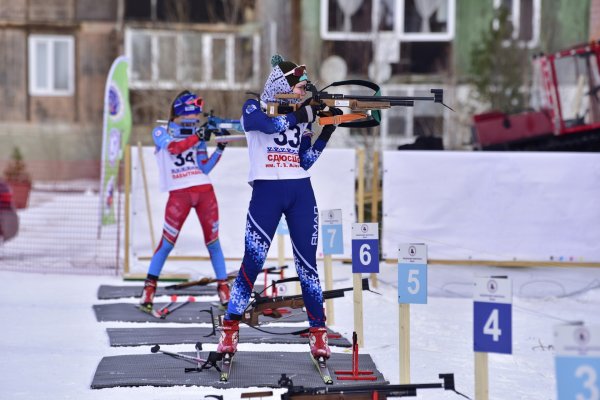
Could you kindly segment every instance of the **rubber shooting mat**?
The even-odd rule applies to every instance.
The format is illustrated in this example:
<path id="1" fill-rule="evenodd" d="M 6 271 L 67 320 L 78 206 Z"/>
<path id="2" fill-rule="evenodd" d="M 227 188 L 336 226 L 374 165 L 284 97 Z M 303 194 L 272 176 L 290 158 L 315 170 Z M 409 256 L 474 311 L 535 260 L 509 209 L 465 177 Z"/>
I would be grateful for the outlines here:
<path id="1" fill-rule="evenodd" d="M 230 380 L 224 383 L 219 381 L 219 373 L 213 368 L 199 372 L 185 372 L 185 368 L 196 367 L 196 364 L 163 354 L 128 355 L 105 357 L 100 361 L 91 385 L 91 389 L 134 386 L 206 386 L 218 388 L 273 387 L 279 387 L 278 383 L 282 373 L 292 378 L 293 384 L 308 387 L 321 387 L 325 386 L 316 368 L 307 352 L 240 352 L 235 355 L 232 366 Z M 364 385 L 366 381 L 344 381 L 336 379 L 335 370 L 352 370 L 352 354 L 332 353 L 328 363 L 335 385 Z M 368 354 L 359 354 L 359 369 L 372 371 L 378 380 L 368 382 L 372 384 L 386 384 L 385 379 Z M 181 354 L 196 357 L 196 352 L 186 352 Z M 201 352 L 200 358 L 208 358 L 208 352 Z"/>
<path id="2" fill-rule="evenodd" d="M 218 343 L 219 333 L 212 335 L 213 327 L 157 327 L 155 328 L 108 328 L 107 332 L 111 347 L 127 346 L 183 344 L 208 343 Z M 299 328 L 270 326 L 260 328 L 273 334 L 268 334 L 242 325 L 239 339 L 239 343 L 294 344 L 308 344 L 308 336 L 293 335 L 284 333 L 300 330 Z M 351 347 L 351 343 L 337 332 L 329 330 L 329 346 Z"/>
<path id="3" fill-rule="evenodd" d="M 100 300 L 108 300 L 124 298 L 140 298 L 141 296 L 143 285 L 139 285 L 116 286 L 110 285 L 101 285 L 98 290 L 97 297 Z M 169 296 L 173 295 L 184 296 L 217 296 L 216 285 L 192 286 L 180 289 L 166 289 L 167 284 L 161 288 L 160 283 L 155 296 Z M 263 289 L 264 285 L 256 285 L 253 290 L 260 293 Z"/>
<path id="4" fill-rule="evenodd" d="M 102 322 L 116 321 L 127 322 L 150 322 L 169 323 L 173 322 L 180 323 L 211 323 L 211 315 L 207 312 L 212 306 L 215 317 L 225 312 L 209 302 L 194 302 L 175 310 L 164 319 L 159 319 L 139 310 L 137 303 L 117 303 L 94 305 L 93 306 L 97 321 Z M 259 323 L 278 322 L 302 322 L 307 321 L 306 313 L 301 309 L 293 309 L 290 314 L 285 314 L 280 318 L 274 318 L 263 316 L 259 316 Z M 155 309 L 158 310 L 168 302 L 154 304 Z"/>

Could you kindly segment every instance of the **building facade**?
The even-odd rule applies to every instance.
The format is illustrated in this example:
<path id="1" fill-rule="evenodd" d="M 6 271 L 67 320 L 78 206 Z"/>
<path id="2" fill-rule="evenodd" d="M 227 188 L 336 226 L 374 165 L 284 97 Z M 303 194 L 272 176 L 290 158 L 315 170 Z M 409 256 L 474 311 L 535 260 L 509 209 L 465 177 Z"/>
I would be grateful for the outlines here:
<path id="1" fill-rule="evenodd" d="M 495 23 L 495 10 L 504 5 L 508 9 L 514 37 L 533 53 L 554 51 L 598 37 L 599 1 L 537 0 L 245 0 L 104 0 L 100 3 L 89 0 L 0 0 L 0 86 L 4 94 L 0 99 L 0 170 L 16 145 L 20 148 L 36 180 L 91 178 L 99 177 L 104 85 L 112 61 L 122 53 L 131 58 L 130 83 L 134 129 L 131 142 L 150 143 L 149 132 L 157 119 L 164 119 L 173 95 L 184 89 L 194 89 L 206 98 L 208 107 L 223 117 L 236 118 L 247 92 L 259 92 L 269 67 L 270 56 L 275 53 L 307 65 L 311 80 L 321 88 L 334 81 L 346 79 L 368 79 L 381 85 L 383 95 L 424 96 L 433 88 L 445 89 L 445 102 L 457 112 L 425 101 L 410 108 L 399 107 L 384 111 L 380 128 L 337 131 L 334 146 L 362 146 L 374 149 L 391 149 L 414 142 L 417 137 L 442 137 L 445 149 L 469 149 L 470 137 L 469 79 L 472 49 L 486 29 Z"/>

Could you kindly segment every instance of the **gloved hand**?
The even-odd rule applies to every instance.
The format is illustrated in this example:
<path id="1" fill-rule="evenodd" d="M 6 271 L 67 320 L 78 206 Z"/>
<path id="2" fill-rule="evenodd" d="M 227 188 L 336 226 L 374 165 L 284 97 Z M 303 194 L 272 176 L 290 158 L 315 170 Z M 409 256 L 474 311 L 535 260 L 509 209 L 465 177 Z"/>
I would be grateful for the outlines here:
<path id="1" fill-rule="evenodd" d="M 220 142 L 218 143 L 217 144 L 217 148 L 223 151 L 226 147 L 228 143 L 229 142 Z M 218 136 L 225 136 L 230 135 L 230 132 L 226 129 L 221 129 L 220 131 L 220 135 Z"/>
<path id="2" fill-rule="evenodd" d="M 341 109 L 333 107 L 328 107 L 328 111 L 333 115 L 342 115 L 343 113 L 343 111 Z"/>
<path id="3" fill-rule="evenodd" d="M 195 133 L 197 137 L 198 137 L 200 141 L 209 141 L 211 136 L 212 131 L 205 126 L 203 126 Z"/>
<path id="4" fill-rule="evenodd" d="M 327 141 L 330 139 L 331 135 L 335 130 L 337 127 L 337 125 L 330 124 L 332 125 L 325 125 L 322 130 L 320 135 L 319 138 L 324 140 Z M 337 108 L 331 107 L 329 107 L 329 112 L 334 116 L 343 114 L 343 111 Z"/>
<path id="5" fill-rule="evenodd" d="M 316 119 L 317 113 L 323 108 L 319 105 L 311 105 L 310 103 L 311 99 L 309 99 L 304 102 L 300 108 L 292 113 L 295 115 L 297 123 L 312 123 Z"/>

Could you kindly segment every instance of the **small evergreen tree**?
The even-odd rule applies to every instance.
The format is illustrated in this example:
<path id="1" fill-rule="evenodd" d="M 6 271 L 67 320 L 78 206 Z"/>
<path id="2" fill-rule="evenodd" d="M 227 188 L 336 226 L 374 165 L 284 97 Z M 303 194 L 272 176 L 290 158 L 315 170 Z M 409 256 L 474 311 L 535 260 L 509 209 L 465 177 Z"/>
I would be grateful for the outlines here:
<path id="1" fill-rule="evenodd" d="M 495 11 L 498 22 L 498 27 L 494 28 L 492 20 L 488 30 L 483 32 L 481 41 L 475 44 L 471 50 L 471 56 L 470 81 L 476 88 L 475 99 L 486 104 L 492 109 L 502 111 L 507 113 L 521 111 L 525 108 L 526 96 L 523 89 L 528 86 L 528 81 L 530 66 L 530 59 L 528 50 L 513 38 L 513 27 L 508 18 L 508 9 L 504 6 Z"/>
<path id="2" fill-rule="evenodd" d="M 23 157 L 18 147 L 15 147 L 11 156 L 11 160 L 7 166 L 4 171 L 4 176 L 6 180 L 12 182 L 27 183 L 31 183 L 31 177 L 26 168 L 26 164 L 23 160 Z"/>

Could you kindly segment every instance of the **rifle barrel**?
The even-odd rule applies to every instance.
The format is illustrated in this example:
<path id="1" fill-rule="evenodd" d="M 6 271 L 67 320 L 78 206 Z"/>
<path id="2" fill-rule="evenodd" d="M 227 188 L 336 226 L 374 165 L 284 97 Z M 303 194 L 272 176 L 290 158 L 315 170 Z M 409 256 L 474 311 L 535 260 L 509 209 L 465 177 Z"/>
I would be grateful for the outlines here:
<path id="1" fill-rule="evenodd" d="M 265 297 L 258 297 L 254 300 L 256 305 L 268 303 L 275 303 L 285 301 L 290 301 L 302 299 L 304 297 L 301 295 L 294 295 L 292 296 L 287 296 Z M 350 287 L 348 288 L 338 289 L 323 291 L 323 299 L 328 299 L 344 297 L 346 291 L 351 291 L 355 288 Z M 362 278 L 362 290 L 370 290 L 368 278 Z"/>
<path id="2" fill-rule="evenodd" d="M 347 393 L 369 393 L 375 391 L 382 393 L 388 393 L 410 391 L 414 391 L 418 389 L 425 389 L 444 388 L 444 385 L 440 383 L 426 383 L 424 384 L 410 384 L 388 385 L 379 384 L 369 385 L 357 385 L 338 387 L 335 386 L 322 388 L 314 388 L 316 393 L 338 393 L 342 392 Z"/>
<path id="3" fill-rule="evenodd" d="M 388 103 L 392 106 L 403 106 L 410 107 L 414 106 L 414 101 L 410 100 L 392 100 Z"/>
<path id="4" fill-rule="evenodd" d="M 287 296 L 265 297 L 260 297 L 256 298 L 256 305 L 267 303 L 275 303 L 285 301 L 290 301 L 303 299 L 303 295 L 295 295 L 291 296 Z M 353 290 L 353 288 L 347 288 L 343 289 L 338 289 L 326 291 L 323 291 L 323 299 L 329 299 L 343 297 L 345 292 Z"/>
<path id="5" fill-rule="evenodd" d="M 400 101 L 436 101 L 434 96 L 429 97 L 425 96 L 420 97 L 410 96 L 364 96 L 342 95 L 331 95 L 327 94 L 329 95 L 320 96 L 321 99 L 354 99 L 360 101 L 379 101 L 383 102 Z"/>

